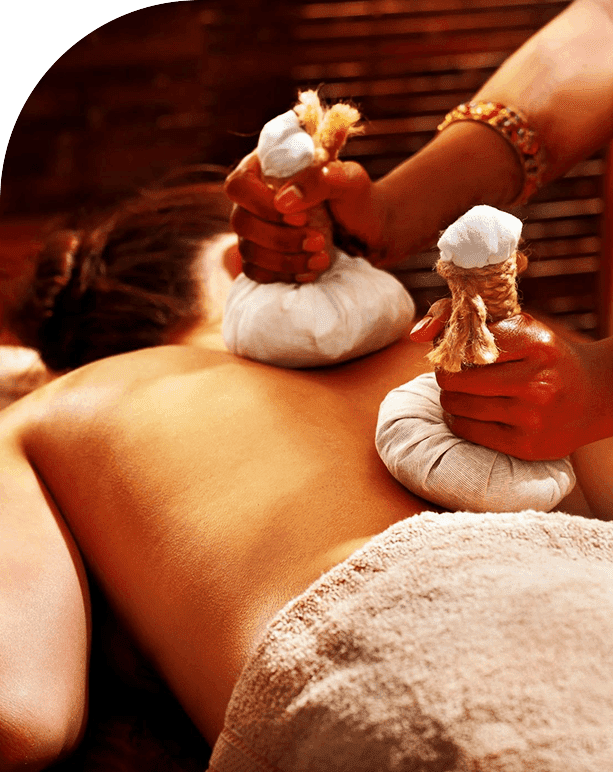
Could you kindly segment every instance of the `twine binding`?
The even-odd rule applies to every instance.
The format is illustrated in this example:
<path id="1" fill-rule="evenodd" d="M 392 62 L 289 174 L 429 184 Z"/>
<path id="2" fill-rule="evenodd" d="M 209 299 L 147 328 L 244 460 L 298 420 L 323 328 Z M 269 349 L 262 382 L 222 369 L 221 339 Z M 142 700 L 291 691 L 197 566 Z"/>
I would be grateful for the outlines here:
<path id="1" fill-rule="evenodd" d="M 361 118 L 358 109 L 346 103 L 337 103 L 331 106 L 323 105 L 316 90 L 307 90 L 299 94 L 298 101 L 293 108 L 306 132 L 312 137 L 315 145 L 315 157 L 312 167 L 318 168 L 336 160 L 348 138 L 362 131 L 358 124 Z M 331 265 L 335 262 L 336 250 L 334 244 L 334 225 L 327 206 L 324 202 L 309 209 L 307 225 L 311 228 L 320 232 L 325 238 L 325 250 L 330 255 Z M 264 176 L 263 180 L 272 189 L 276 191 L 285 186 L 292 177 L 282 178 Z"/>
<path id="2" fill-rule="evenodd" d="M 496 361 L 499 351 L 492 334 L 488 327 L 488 323 L 499 321 L 519 313 L 521 309 L 518 299 L 516 277 L 526 268 L 527 260 L 523 253 L 516 252 L 506 261 L 481 268 L 462 268 L 447 260 L 439 259 L 436 265 L 437 272 L 448 282 L 452 295 L 452 312 L 441 341 L 427 357 L 435 367 L 451 372 L 459 372 L 463 366 L 491 364 Z"/>

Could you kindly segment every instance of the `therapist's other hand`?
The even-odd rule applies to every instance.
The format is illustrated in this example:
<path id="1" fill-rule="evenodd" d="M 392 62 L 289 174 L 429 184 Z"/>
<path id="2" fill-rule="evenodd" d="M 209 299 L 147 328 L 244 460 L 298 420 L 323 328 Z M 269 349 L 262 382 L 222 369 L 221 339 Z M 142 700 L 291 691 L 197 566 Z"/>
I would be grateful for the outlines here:
<path id="1" fill-rule="evenodd" d="M 457 373 L 437 371 L 437 380 L 441 389 L 441 401 L 447 425 L 458 437 L 525 460 L 548 460 L 562 458 L 581 446 L 610 435 L 613 431 L 611 394 L 612 390 L 610 368 L 598 343 L 563 338 L 528 314 L 522 313 L 490 326 L 500 351 L 497 362 L 487 366 L 467 368 Z"/>
<path id="2" fill-rule="evenodd" d="M 325 201 L 337 226 L 365 245 L 369 251 L 376 252 L 382 247 L 385 219 L 381 202 L 375 188 L 363 167 L 356 163 L 335 161 L 322 168 L 306 170 L 275 192 L 262 181 L 259 161 L 255 152 L 244 158 L 228 176 L 225 186 L 226 195 L 235 203 L 231 220 L 232 226 L 239 237 L 239 246 L 245 274 L 256 281 L 266 283 L 275 281 L 294 282 L 312 281 L 330 266 L 331 257 L 325 250 L 324 235 L 309 226 L 309 210 Z"/>

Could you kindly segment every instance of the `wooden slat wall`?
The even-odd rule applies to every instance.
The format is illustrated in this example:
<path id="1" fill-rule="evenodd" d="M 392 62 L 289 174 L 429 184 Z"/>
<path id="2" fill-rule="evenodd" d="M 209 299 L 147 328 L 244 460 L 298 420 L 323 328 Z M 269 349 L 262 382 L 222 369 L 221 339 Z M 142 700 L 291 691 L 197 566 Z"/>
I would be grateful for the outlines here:
<path id="1" fill-rule="evenodd" d="M 261 123 L 289 107 L 299 88 L 322 86 L 322 94 L 330 99 L 349 98 L 358 104 L 369 122 L 366 134 L 351 141 L 346 155 L 362 162 L 375 179 L 427 143 L 447 110 L 470 97 L 505 58 L 527 38 L 569 3 L 559 0 L 340 0 L 332 3 L 303 0 L 194 0 L 154 6 L 115 20 L 78 43 L 45 76 L 26 104 L 8 148 L 3 178 L 2 210 L 11 227 L 11 254 L 15 254 L 15 221 L 45 217 L 86 205 L 109 202 L 182 163 L 232 164 L 253 148 Z M 595 333 L 605 317 L 598 307 L 600 257 L 603 246 L 605 156 L 603 152 L 580 165 L 518 213 L 526 221 L 525 235 L 530 242 L 533 260 L 521 287 L 526 301 L 557 315 L 571 325 Z M 432 268 L 433 252 L 416 256 L 398 271 L 423 309 L 445 290 Z"/>

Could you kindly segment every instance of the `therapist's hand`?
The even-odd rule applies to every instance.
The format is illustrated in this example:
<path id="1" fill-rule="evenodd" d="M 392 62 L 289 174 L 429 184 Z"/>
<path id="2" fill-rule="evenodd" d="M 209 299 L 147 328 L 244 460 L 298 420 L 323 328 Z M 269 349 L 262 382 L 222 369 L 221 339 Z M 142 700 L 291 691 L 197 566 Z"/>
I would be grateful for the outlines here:
<path id="1" fill-rule="evenodd" d="M 469 367 L 458 373 L 437 372 L 437 380 L 441 389 L 441 401 L 447 425 L 458 437 L 526 460 L 545 460 L 561 458 L 581 446 L 613 434 L 613 374 L 610 341 L 594 342 L 563 338 L 528 314 L 523 313 L 490 326 L 501 353 L 495 364 L 479 367 Z M 435 320 L 430 323 L 433 332 L 439 323 Z"/>
<path id="2" fill-rule="evenodd" d="M 451 298 L 444 298 L 433 303 L 427 313 L 412 329 L 410 333 L 410 339 L 415 342 L 420 342 L 435 341 L 442 333 L 451 314 Z"/>
<path id="3" fill-rule="evenodd" d="M 374 254 L 382 248 L 385 218 L 382 200 L 363 167 L 356 163 L 335 161 L 322 168 L 306 170 L 275 192 L 262 181 L 259 161 L 255 152 L 243 159 L 227 178 L 225 186 L 226 195 L 235 203 L 231 220 L 232 226 L 239 237 L 239 246 L 245 274 L 256 281 L 266 283 L 274 281 L 303 282 L 314 280 L 330 266 L 330 255 L 325 251 L 323 234 L 308 226 L 309 210 L 325 201 L 336 225 L 366 246 L 367 250 Z"/>

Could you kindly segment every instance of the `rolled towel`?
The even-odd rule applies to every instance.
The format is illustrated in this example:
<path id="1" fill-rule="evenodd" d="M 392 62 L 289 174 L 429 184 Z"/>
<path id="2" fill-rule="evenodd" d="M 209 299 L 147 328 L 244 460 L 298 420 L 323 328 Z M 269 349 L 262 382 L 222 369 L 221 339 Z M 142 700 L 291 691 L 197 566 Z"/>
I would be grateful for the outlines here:
<path id="1" fill-rule="evenodd" d="M 412 322 L 415 312 L 413 300 L 402 284 L 389 273 L 374 267 L 365 259 L 350 257 L 332 245 L 332 220 L 323 204 L 310 214 L 309 224 L 325 235 L 332 266 L 314 282 L 305 284 L 259 284 L 242 274 L 236 279 L 227 299 L 222 330 L 225 343 L 230 351 L 241 356 L 275 365 L 293 368 L 322 366 L 344 361 L 378 350 L 398 339 Z M 322 107 L 315 92 L 304 92 L 296 108 L 276 117 L 265 125 L 260 135 L 257 150 L 265 182 L 277 189 L 298 173 L 312 165 L 322 165 L 334 159 L 359 116 L 356 110 L 346 105 L 335 105 L 327 111 Z"/>
<path id="2" fill-rule="evenodd" d="M 401 772 L 412 770 L 456 772 L 603 772 L 613 767 L 613 524 L 560 514 L 528 512 L 511 514 L 425 513 L 396 524 L 323 576 L 275 617 L 239 678 L 226 713 L 225 727 L 212 752 L 209 772 Z"/>
<path id="3" fill-rule="evenodd" d="M 476 511 L 518 511 L 528 508 L 551 511 L 575 486 L 575 477 L 570 459 L 535 462 L 521 460 L 459 439 L 446 426 L 440 402 L 440 390 L 433 373 L 421 376 L 391 391 L 380 405 L 375 441 L 379 455 L 393 476 L 413 492 L 443 507 Z M 435 366 L 451 371 L 458 371 L 465 366 L 488 364 L 496 361 L 499 351 L 487 324 L 520 313 L 515 276 L 526 266 L 526 258 L 517 251 L 522 225 L 515 216 L 488 206 L 476 206 L 444 231 L 438 243 L 441 255 L 436 268 L 448 281 L 452 292 L 452 313 L 442 339 L 428 357 Z"/>

